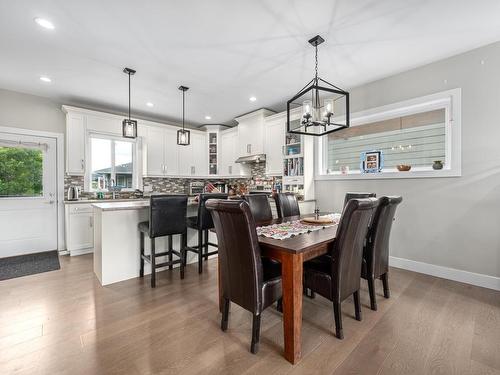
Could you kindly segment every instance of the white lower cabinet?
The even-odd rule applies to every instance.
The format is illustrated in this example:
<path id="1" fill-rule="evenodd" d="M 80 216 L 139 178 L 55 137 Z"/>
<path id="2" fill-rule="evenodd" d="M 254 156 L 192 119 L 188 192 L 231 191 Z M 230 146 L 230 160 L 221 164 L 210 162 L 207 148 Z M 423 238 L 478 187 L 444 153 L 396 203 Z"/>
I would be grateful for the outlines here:
<path id="1" fill-rule="evenodd" d="M 66 224 L 66 241 L 67 249 L 71 256 L 80 255 L 93 252 L 94 243 L 93 210 L 91 204 L 74 203 L 76 204 L 67 204 L 65 208 Z"/>

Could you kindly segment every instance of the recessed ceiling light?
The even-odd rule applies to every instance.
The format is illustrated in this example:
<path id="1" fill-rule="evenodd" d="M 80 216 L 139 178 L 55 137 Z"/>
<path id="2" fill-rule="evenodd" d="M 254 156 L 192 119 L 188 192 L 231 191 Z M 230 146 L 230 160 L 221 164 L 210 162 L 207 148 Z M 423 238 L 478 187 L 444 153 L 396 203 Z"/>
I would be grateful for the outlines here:
<path id="1" fill-rule="evenodd" d="M 206 120 L 211 120 L 211 116 L 207 115 L 205 117 Z"/>
<path id="2" fill-rule="evenodd" d="M 252 102 L 254 102 L 258 99 L 254 96 L 252 96 L 248 99 Z"/>
<path id="3" fill-rule="evenodd" d="M 148 102 L 145 104 L 149 107 L 153 107 L 155 105 L 153 103 L 149 102 Z"/>
<path id="4" fill-rule="evenodd" d="M 34 20 L 38 25 L 44 28 L 52 30 L 56 28 L 55 27 L 53 23 L 48 20 L 41 18 L 36 17 Z"/>
<path id="5" fill-rule="evenodd" d="M 40 80 L 44 82 L 49 83 L 52 81 L 49 77 L 45 76 L 41 76 L 40 79 Z"/>

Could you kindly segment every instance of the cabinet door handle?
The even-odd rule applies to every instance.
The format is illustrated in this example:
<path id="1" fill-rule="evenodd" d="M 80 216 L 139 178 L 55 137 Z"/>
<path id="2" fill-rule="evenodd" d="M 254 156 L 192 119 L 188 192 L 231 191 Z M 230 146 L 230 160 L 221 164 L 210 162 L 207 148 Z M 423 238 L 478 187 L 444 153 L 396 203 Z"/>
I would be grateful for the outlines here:
<path id="1" fill-rule="evenodd" d="M 247 153 L 250 154 L 251 154 L 251 144 L 247 144 Z"/>
<path id="2" fill-rule="evenodd" d="M 85 163 L 84 159 L 81 159 L 81 169 L 84 170 L 85 170 Z"/>
<path id="3" fill-rule="evenodd" d="M 228 173 L 231 174 L 232 174 L 232 166 L 228 166 Z"/>
<path id="4" fill-rule="evenodd" d="M 166 175 L 167 171 L 167 165 L 164 164 L 163 167 L 163 171 Z"/>
<path id="5" fill-rule="evenodd" d="M 195 173 L 195 166 L 191 166 L 191 174 L 194 175 Z"/>
<path id="6" fill-rule="evenodd" d="M 93 226 L 93 216 L 90 216 L 89 219 L 89 223 L 91 229 Z"/>

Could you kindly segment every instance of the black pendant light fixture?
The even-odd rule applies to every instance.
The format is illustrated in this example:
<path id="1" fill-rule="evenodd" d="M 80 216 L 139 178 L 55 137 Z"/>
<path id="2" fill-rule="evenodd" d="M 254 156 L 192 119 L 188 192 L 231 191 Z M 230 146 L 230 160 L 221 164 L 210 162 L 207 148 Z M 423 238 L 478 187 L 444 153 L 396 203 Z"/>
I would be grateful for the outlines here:
<path id="1" fill-rule="evenodd" d="M 128 75 L 128 119 L 124 119 L 122 122 L 122 131 L 123 137 L 128 138 L 137 138 L 137 121 L 131 119 L 131 75 L 133 75 L 137 72 L 135 70 L 128 68 L 124 68 L 123 72 Z"/>
<path id="2" fill-rule="evenodd" d="M 182 91 L 182 129 L 177 130 L 177 144 L 180 145 L 186 146 L 190 144 L 190 131 L 185 129 L 185 92 L 190 88 L 183 86 L 178 87 L 180 88 L 178 89 Z"/>
<path id="3" fill-rule="evenodd" d="M 319 136 L 328 134 L 349 127 L 349 93 L 322 79 L 318 75 L 318 46 L 325 41 L 321 36 L 318 35 L 308 41 L 315 49 L 315 76 L 310 82 L 291 99 L 287 103 L 287 132 L 292 133 Z M 302 107 L 300 120 L 291 120 L 291 112 L 298 107 Z"/>

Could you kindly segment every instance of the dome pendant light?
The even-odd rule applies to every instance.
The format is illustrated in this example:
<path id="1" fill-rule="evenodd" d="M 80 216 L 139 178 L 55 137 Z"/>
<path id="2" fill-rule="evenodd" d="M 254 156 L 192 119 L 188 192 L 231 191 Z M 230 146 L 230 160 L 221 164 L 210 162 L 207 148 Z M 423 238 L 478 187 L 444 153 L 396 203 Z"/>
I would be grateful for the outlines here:
<path id="1" fill-rule="evenodd" d="M 349 127 L 349 93 L 346 91 L 322 79 L 318 75 L 318 46 L 325 41 L 321 36 L 318 35 L 308 41 L 315 49 L 315 76 L 308 84 L 291 99 L 287 103 L 287 132 L 306 135 L 321 136 Z M 298 108 L 299 108 L 300 118 L 292 120 Z"/>
<path id="2" fill-rule="evenodd" d="M 186 146 L 190 144 L 190 132 L 189 130 L 185 130 L 185 92 L 190 88 L 183 86 L 178 87 L 180 88 L 178 89 L 182 91 L 182 129 L 177 130 L 177 144 L 180 145 Z"/>
<path id="3" fill-rule="evenodd" d="M 137 120 L 131 120 L 131 75 L 133 75 L 137 72 L 135 70 L 128 68 L 124 68 L 123 72 L 128 74 L 128 119 L 124 119 L 122 122 L 122 133 L 123 137 L 128 138 L 137 138 Z"/>

